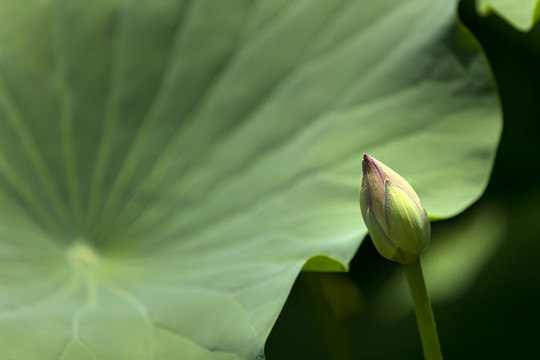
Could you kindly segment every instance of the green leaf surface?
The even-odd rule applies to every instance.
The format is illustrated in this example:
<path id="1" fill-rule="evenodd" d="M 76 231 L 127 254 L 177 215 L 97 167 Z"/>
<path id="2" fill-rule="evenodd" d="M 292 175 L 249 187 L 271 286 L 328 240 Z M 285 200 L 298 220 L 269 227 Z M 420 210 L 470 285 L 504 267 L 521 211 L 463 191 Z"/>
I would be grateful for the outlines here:
<path id="1" fill-rule="evenodd" d="M 529 31 L 538 20 L 540 16 L 540 9 L 538 5 L 538 0 L 477 0 L 477 7 L 480 14 L 485 15 L 493 12 L 504 18 L 509 23 L 519 30 L 524 32 Z"/>
<path id="2" fill-rule="evenodd" d="M 317 256 L 308 266 L 309 270 L 345 268 L 365 233 L 357 200 L 363 152 L 370 153 L 401 174 L 416 190 L 430 215 L 443 218 L 460 212 L 481 195 L 488 178 L 501 127 L 499 107 L 486 63 L 456 23 L 454 1 L 295 1 L 283 0 L 235 1 L 125 0 L 63 1 L 0 1 L 0 304 L 0 347 L 3 360 L 253 359 L 262 358 L 264 342 L 297 275 L 308 259 Z"/>

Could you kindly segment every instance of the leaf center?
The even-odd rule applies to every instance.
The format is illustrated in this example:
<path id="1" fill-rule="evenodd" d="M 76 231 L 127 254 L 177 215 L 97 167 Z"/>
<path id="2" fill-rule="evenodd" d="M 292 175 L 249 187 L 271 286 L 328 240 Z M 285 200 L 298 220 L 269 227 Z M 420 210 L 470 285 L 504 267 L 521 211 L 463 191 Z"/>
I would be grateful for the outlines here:
<path id="1" fill-rule="evenodd" d="M 83 242 L 78 241 L 71 245 L 68 249 L 66 255 L 70 263 L 76 270 L 83 271 L 88 271 L 95 270 L 98 266 L 100 262 L 100 258 L 98 254 L 92 247 L 87 244 Z"/>

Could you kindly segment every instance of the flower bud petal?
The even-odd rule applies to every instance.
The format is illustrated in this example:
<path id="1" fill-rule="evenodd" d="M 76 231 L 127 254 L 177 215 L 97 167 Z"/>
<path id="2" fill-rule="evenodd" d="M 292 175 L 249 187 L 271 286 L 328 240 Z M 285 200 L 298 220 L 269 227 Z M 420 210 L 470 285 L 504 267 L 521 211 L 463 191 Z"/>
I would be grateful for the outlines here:
<path id="1" fill-rule="evenodd" d="M 388 237 L 377 220 L 371 208 L 367 208 L 366 217 L 364 218 L 366 225 L 369 229 L 369 233 L 374 245 L 379 253 L 384 257 L 390 260 L 393 258 L 397 250 L 397 248 Z"/>

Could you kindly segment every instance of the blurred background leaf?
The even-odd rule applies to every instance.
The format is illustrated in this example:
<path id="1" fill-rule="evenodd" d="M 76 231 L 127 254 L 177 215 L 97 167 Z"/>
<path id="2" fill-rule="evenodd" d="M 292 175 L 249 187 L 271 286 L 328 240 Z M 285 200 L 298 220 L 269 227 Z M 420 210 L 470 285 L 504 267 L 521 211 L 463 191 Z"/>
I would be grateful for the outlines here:
<path id="1" fill-rule="evenodd" d="M 486 15 L 493 12 L 500 16 L 521 31 L 529 31 L 537 20 L 540 15 L 540 9 L 538 9 L 538 0 L 477 0 L 478 11 L 483 15 Z"/>

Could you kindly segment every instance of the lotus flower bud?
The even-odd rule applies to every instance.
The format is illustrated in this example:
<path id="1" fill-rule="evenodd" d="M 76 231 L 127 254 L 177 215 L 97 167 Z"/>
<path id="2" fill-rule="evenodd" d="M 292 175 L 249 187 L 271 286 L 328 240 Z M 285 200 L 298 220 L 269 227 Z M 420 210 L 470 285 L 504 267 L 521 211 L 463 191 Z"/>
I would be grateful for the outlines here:
<path id="1" fill-rule="evenodd" d="M 431 235 L 430 223 L 424 208 L 413 188 L 402 177 L 385 165 L 368 155 L 364 154 L 362 165 L 363 174 L 360 195 L 360 204 L 363 218 L 375 247 L 382 256 L 390 260 L 405 264 L 415 261 L 428 245 Z"/>

